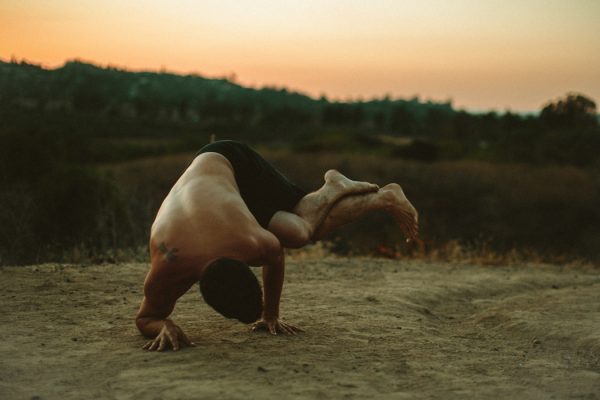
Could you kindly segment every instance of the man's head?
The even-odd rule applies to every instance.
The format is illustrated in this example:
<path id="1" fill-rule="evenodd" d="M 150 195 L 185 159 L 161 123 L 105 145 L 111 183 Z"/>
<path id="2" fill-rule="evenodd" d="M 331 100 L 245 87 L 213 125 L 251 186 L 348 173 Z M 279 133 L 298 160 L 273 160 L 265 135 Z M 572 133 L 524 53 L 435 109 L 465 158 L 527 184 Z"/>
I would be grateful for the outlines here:
<path id="1" fill-rule="evenodd" d="M 245 323 L 251 323 L 259 319 L 262 313 L 262 291 L 257 279 L 250 269 L 248 265 L 240 261 L 227 258 L 221 258 L 206 266 L 199 284 L 201 294 L 208 305 L 227 318 L 234 318 Z"/>

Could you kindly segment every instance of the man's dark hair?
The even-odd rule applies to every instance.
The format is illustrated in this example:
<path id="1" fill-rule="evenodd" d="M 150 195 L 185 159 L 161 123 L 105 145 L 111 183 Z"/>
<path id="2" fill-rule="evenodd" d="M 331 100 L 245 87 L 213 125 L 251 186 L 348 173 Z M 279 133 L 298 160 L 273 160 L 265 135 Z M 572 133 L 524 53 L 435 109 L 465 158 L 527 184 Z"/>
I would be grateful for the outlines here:
<path id="1" fill-rule="evenodd" d="M 201 294 L 208 305 L 227 318 L 234 318 L 244 323 L 251 323 L 259 319 L 262 313 L 262 291 L 258 281 L 248 265 L 240 261 L 227 258 L 221 258 L 206 266 L 199 284 Z"/>

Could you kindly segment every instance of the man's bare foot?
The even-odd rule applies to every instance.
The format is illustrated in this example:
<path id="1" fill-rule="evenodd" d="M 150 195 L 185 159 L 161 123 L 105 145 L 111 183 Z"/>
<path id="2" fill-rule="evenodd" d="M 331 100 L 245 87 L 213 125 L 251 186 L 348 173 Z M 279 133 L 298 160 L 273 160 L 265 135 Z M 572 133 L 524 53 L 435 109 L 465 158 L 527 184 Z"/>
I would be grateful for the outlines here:
<path id="1" fill-rule="evenodd" d="M 352 194 L 359 194 L 363 193 L 374 192 L 380 189 L 378 185 L 366 182 L 354 181 L 348 178 L 336 170 L 332 169 L 325 172 L 324 178 L 326 183 L 325 188 L 331 191 L 331 195 L 336 198 Z"/>
<path id="2" fill-rule="evenodd" d="M 418 213 L 417 211 L 406 197 L 400 185 L 393 183 L 383 187 L 380 191 L 385 197 L 387 204 L 388 211 L 393 215 L 400 228 L 407 239 L 407 242 L 420 241 L 418 237 L 419 233 L 418 222 Z"/>
<path id="3" fill-rule="evenodd" d="M 294 213 L 304 219 L 309 224 L 311 235 L 321 223 L 326 214 L 337 201 L 348 195 L 366 193 L 377 192 L 379 188 L 377 185 L 366 182 L 360 182 L 351 180 L 336 170 L 330 170 L 325 173 L 325 183 L 320 189 L 305 196 L 298 204 L 294 210 Z"/>

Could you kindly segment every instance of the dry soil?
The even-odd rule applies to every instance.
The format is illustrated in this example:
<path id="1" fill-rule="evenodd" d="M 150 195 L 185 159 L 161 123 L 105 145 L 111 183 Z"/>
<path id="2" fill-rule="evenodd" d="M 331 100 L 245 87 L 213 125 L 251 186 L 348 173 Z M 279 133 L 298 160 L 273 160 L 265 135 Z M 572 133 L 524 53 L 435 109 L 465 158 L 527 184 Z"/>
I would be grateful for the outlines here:
<path id="1" fill-rule="evenodd" d="M 498 267 L 371 259 L 327 259 L 289 262 L 282 302 L 283 318 L 305 329 L 306 333 L 290 337 L 250 332 L 247 326 L 220 317 L 202 302 L 196 286 L 179 301 L 173 318 L 198 345 L 178 352 L 152 353 L 140 349 L 145 341 L 132 322 L 142 295 L 142 284 L 148 265 L 139 264 L 99 265 L 46 265 L 0 268 L 0 311 L 3 323 L 0 344 L 0 399 L 261 399 L 316 398 L 449 399 L 600 399 L 600 269 L 578 267 L 529 265 Z"/>

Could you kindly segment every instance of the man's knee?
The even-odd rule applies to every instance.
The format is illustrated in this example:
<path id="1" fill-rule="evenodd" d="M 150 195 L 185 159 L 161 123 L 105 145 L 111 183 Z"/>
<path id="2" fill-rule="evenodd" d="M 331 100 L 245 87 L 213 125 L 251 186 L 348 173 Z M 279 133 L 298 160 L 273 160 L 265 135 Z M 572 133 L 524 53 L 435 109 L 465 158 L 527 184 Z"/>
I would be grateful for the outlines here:
<path id="1" fill-rule="evenodd" d="M 296 222 L 296 229 L 294 229 L 294 234 L 290 236 L 291 248 L 300 248 L 305 246 L 311 242 L 313 233 L 310 224 L 303 219 L 299 218 Z"/>
<path id="2" fill-rule="evenodd" d="M 273 234 L 275 234 L 285 247 L 292 248 L 300 248 L 310 243 L 312 234 L 312 229 L 310 225 L 307 221 L 295 214 L 279 211 L 272 219 L 268 228 Z"/>

